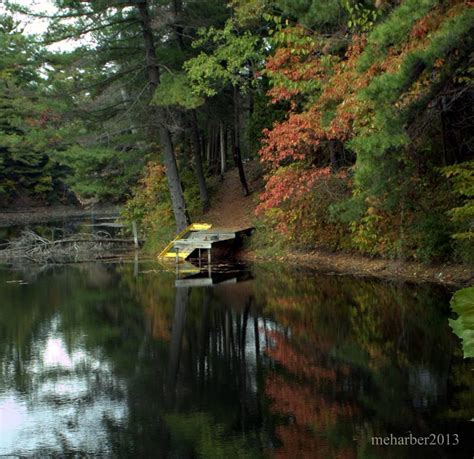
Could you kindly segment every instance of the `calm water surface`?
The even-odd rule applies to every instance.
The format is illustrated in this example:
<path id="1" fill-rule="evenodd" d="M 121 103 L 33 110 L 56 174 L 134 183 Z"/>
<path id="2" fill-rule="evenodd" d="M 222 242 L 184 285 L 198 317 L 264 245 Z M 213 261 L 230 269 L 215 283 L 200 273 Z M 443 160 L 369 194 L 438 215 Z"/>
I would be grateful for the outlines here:
<path id="1" fill-rule="evenodd" d="M 460 343 L 448 327 L 450 293 L 438 287 L 387 283 L 298 271 L 282 266 L 216 267 L 211 279 L 201 279 L 183 269 L 181 279 L 152 263 L 70 265 L 48 269 L 0 270 L 0 455 L 27 456 L 54 456 L 206 458 L 272 457 L 311 458 L 473 457 L 474 362 L 463 359 Z M 372 445 L 371 437 L 406 436 L 409 432 L 418 437 L 441 433 L 444 446 L 405 447 Z"/>

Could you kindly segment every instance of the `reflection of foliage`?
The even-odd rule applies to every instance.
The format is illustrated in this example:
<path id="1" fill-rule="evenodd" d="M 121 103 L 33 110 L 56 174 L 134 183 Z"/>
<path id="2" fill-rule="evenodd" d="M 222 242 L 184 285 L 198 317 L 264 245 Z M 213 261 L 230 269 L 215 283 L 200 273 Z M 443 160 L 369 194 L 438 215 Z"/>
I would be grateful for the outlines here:
<path id="1" fill-rule="evenodd" d="M 174 303 L 175 290 L 173 285 L 174 273 L 161 272 L 155 273 L 151 272 L 135 277 L 130 276 L 127 269 L 122 270 L 122 280 L 124 285 L 138 301 L 146 315 L 152 336 L 157 340 L 168 341 L 170 338 L 170 333 L 172 322 Z"/>
<path id="2" fill-rule="evenodd" d="M 337 351 L 342 348 L 347 355 L 348 345 L 353 349 L 350 355 L 358 355 L 358 363 L 368 365 L 370 357 L 375 359 L 372 365 L 380 364 L 382 355 L 387 364 L 393 354 L 403 362 L 417 363 L 437 356 L 450 338 L 444 317 L 439 311 L 439 307 L 445 297 L 445 293 L 435 289 L 419 287 L 415 289 L 405 285 L 401 286 L 374 281 L 364 281 L 352 278 L 328 277 L 313 275 L 310 282 L 307 275 L 298 274 L 289 269 L 285 270 L 280 266 L 259 266 L 256 270 L 256 274 L 260 279 L 257 297 L 265 306 L 265 311 L 270 314 L 282 325 L 289 328 L 293 336 L 303 339 L 310 339 L 318 349 Z M 412 353 L 412 346 L 418 346 L 420 352 Z M 318 327 L 318 334 L 313 333 L 313 327 Z M 434 338 L 433 330 L 438 330 L 438 336 Z M 365 360 L 360 360 L 361 354 L 365 354 Z"/>
<path id="3" fill-rule="evenodd" d="M 449 321 L 450 325 L 454 332 L 462 341 L 465 358 L 474 357 L 474 287 L 471 287 L 459 290 L 453 295 L 451 301 L 452 309 L 459 315 L 458 319 Z"/>
<path id="4" fill-rule="evenodd" d="M 311 348 L 307 347 L 301 351 L 297 351 L 291 343 L 275 332 L 272 336 L 274 344 L 266 353 L 292 374 L 285 376 L 274 374 L 268 376 L 265 387 L 265 393 L 271 400 L 271 409 L 276 413 L 291 416 L 292 422 L 279 425 L 276 432 L 283 445 L 276 451 L 276 457 L 286 457 L 297 451 L 300 457 L 344 456 L 351 451 L 346 451 L 344 446 L 332 445 L 323 434 L 334 428 L 340 417 L 346 419 L 354 414 L 355 410 L 344 398 L 333 400 L 327 390 L 328 384 L 333 387 L 337 387 L 339 382 L 347 377 L 349 371 L 343 366 L 335 368 L 307 358 Z M 296 375 L 300 376 L 298 380 L 291 379 Z"/>
<path id="5" fill-rule="evenodd" d="M 265 352 L 277 366 L 266 376 L 265 393 L 271 400 L 270 408 L 275 414 L 288 416 L 276 426 L 276 434 L 283 446 L 276 453 L 287 457 L 290 450 L 298 451 L 301 457 L 311 457 L 311 451 L 319 451 L 321 456 L 334 457 L 355 454 L 352 438 L 355 426 L 359 426 L 366 440 L 374 433 L 371 426 L 365 424 L 365 414 L 369 413 L 379 427 L 388 424 L 402 428 L 424 422 L 415 407 L 422 403 L 429 410 L 439 409 L 439 392 L 444 385 L 451 358 L 446 350 L 455 346 L 441 306 L 447 303 L 446 293 L 432 287 L 396 285 L 350 278 L 310 275 L 277 266 L 259 266 L 255 272 L 259 281 L 256 293 L 257 301 L 265 305 L 265 312 L 284 328 L 285 338 L 282 331 L 265 333 L 272 344 Z M 457 377 L 453 385 L 453 393 L 459 392 L 463 383 Z M 465 400 L 470 409 L 469 401 L 461 391 L 458 399 Z M 345 427 L 349 418 L 352 428 Z"/>
<path id="6" fill-rule="evenodd" d="M 215 422 L 207 413 L 194 413 L 192 414 L 169 414 L 165 416 L 166 422 L 176 442 L 180 444 L 180 449 L 187 451 L 186 457 L 196 457 L 189 453 L 194 450 L 198 457 L 206 459 L 251 458 L 256 458 L 261 456 L 258 452 L 250 447 L 246 443 L 244 439 L 237 436 L 229 435 L 229 428 L 223 425 Z"/>
<path id="7" fill-rule="evenodd" d="M 472 362 L 471 360 L 465 361 L 457 363 L 452 370 L 452 382 L 456 387 L 461 388 L 453 395 L 454 402 L 447 412 L 448 416 L 455 419 L 470 420 L 474 423 L 474 374 Z"/>
<path id="8" fill-rule="evenodd" d="M 0 273 L 2 304 L 0 312 L 0 382 L 35 397 L 38 390 L 34 383 L 78 375 L 88 381 L 87 401 L 102 396 L 126 407 L 127 423 L 111 416 L 103 421 L 113 453 L 118 457 L 133 451 L 134 456 L 149 457 L 162 437 L 171 432 L 170 457 L 258 457 L 260 451 L 276 457 L 367 457 L 368 437 L 400 429 L 431 427 L 438 415 L 458 419 L 471 418 L 473 404 L 471 363 L 461 360 L 456 338 L 450 331 L 445 317 L 447 297 L 441 289 L 425 286 L 411 287 L 344 277 L 296 272 L 278 265 L 254 267 L 257 281 L 226 284 L 215 289 L 191 289 L 185 311 L 176 381 L 167 381 L 171 344 L 175 330 L 175 302 L 174 273 L 161 272 L 141 263 L 139 275 L 132 262 L 119 265 L 96 264 L 57 268 L 54 275 L 43 274 L 31 285 L 5 284 L 13 276 Z M 40 349 L 54 318 L 69 354 L 79 350 L 100 363 L 100 369 L 83 362 L 72 370 L 31 372 L 35 349 Z M 59 399 L 51 397 L 47 402 L 50 410 Z M 251 354 L 258 342 L 260 351 Z M 352 440 L 357 430 L 359 441 Z"/>
<path id="9" fill-rule="evenodd" d="M 325 368 L 320 366 L 316 366 L 308 356 L 308 355 L 302 352 L 298 352 L 288 341 L 284 340 L 280 333 L 268 333 L 275 345 L 266 351 L 271 358 L 284 366 L 289 371 L 293 374 L 298 374 L 316 382 L 322 382 L 324 381 L 335 382 L 336 378 L 336 373 L 334 369 L 330 368 Z M 344 372 L 347 373 L 347 368 Z"/>

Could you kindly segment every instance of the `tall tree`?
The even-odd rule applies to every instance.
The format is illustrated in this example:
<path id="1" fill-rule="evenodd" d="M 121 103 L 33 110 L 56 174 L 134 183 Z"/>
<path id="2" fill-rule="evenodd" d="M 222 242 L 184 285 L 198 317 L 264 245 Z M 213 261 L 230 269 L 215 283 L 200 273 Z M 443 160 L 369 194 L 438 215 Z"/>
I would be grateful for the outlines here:
<path id="1" fill-rule="evenodd" d="M 222 29 L 210 28 L 200 30 L 200 39 L 195 42 L 195 47 L 201 47 L 201 52 L 195 57 L 186 62 L 185 67 L 197 93 L 208 96 L 214 96 L 230 85 L 232 92 L 234 114 L 233 115 L 233 152 L 234 160 L 239 172 L 239 176 L 245 196 L 249 194 L 249 190 L 242 162 L 240 134 L 241 128 L 240 120 L 241 112 L 240 94 L 250 91 L 256 69 L 261 65 L 264 56 L 260 37 L 254 35 L 248 30 L 240 30 L 236 19 L 229 19 Z"/>
<path id="2" fill-rule="evenodd" d="M 64 175 L 64 171 L 53 158 L 53 153 L 66 147 L 68 132 L 62 126 L 61 114 L 65 111 L 67 104 L 50 97 L 49 80 L 41 70 L 48 53 L 43 48 L 35 45 L 21 33 L 21 26 L 9 15 L 0 17 L 0 198 L 5 206 L 12 198 L 26 201 L 33 199 L 40 201 L 50 199 L 53 193 L 57 195 L 60 177 Z"/>
<path id="3" fill-rule="evenodd" d="M 178 233 L 190 223 L 176 161 L 171 135 L 165 124 L 166 116 L 165 110 L 161 107 L 152 108 L 153 113 L 157 118 L 160 141 L 163 151 L 164 161 L 176 224 Z M 150 87 L 154 93 L 160 82 L 160 76 L 153 35 L 150 20 L 147 1 L 142 1 L 137 4 L 143 35 L 145 45 L 146 63 Z"/>
<path id="4" fill-rule="evenodd" d="M 168 48 L 166 33 L 162 30 L 153 28 L 150 13 L 151 1 L 116 0 L 80 1 L 57 0 L 58 14 L 46 16 L 50 21 L 50 26 L 44 40 L 47 44 L 73 38 L 86 38 L 82 46 L 67 56 L 69 65 L 73 62 L 81 70 L 75 75 L 73 88 L 67 88 L 74 93 L 78 107 L 76 114 L 82 116 L 87 126 L 87 143 L 89 147 L 100 145 L 112 146 L 123 153 L 132 149 L 140 148 L 145 151 L 152 151 L 154 142 L 158 141 L 166 170 L 174 216 L 178 230 L 183 229 L 189 222 L 182 188 L 166 111 L 150 104 L 154 92 L 161 82 L 156 46 L 157 36 L 162 48 Z M 152 2 L 161 11 L 167 8 L 167 2 Z M 143 142 L 143 132 L 147 133 L 147 143 Z"/>

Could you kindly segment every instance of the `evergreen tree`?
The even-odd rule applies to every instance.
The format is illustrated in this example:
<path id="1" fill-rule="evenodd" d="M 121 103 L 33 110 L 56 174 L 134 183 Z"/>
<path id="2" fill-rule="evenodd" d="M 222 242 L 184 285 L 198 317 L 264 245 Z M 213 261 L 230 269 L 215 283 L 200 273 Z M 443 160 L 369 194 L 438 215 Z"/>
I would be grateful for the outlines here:
<path id="1" fill-rule="evenodd" d="M 9 15 L 0 17 L 0 192 L 0 196 L 4 205 L 11 199 L 27 200 L 33 198 L 47 200 L 59 186 L 59 179 L 65 172 L 53 159 L 54 152 L 63 149 L 67 144 L 67 133 L 61 122 L 61 114 L 65 107 L 63 103 L 49 98 L 49 89 L 42 67 L 46 54 L 42 48 L 38 48 L 22 34 L 18 24 Z"/>

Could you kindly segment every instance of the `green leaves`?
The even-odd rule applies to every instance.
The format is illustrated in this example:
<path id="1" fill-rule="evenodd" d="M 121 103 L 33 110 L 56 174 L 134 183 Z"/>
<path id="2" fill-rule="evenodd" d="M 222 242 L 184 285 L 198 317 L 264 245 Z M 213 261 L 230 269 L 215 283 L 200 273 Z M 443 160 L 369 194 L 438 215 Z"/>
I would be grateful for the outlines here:
<path id="1" fill-rule="evenodd" d="M 145 162 L 145 158 L 142 152 L 138 150 L 120 152 L 110 148 L 100 147 L 82 147 L 77 144 L 64 151 L 55 153 L 54 158 L 73 172 L 65 180 L 78 195 L 83 198 L 98 197 L 99 199 L 120 200 L 130 189 L 135 182 Z"/>
<path id="2" fill-rule="evenodd" d="M 194 109 L 200 106 L 204 103 L 204 99 L 195 93 L 192 87 L 190 79 L 186 74 L 180 73 L 171 74 L 167 73 L 162 75 L 160 84 L 156 90 L 152 100 L 153 104 L 164 106 L 179 106 L 188 109 Z"/>
<path id="3" fill-rule="evenodd" d="M 264 52 L 260 43 L 260 38 L 251 34 L 249 30 L 243 31 L 239 30 L 234 20 L 229 19 L 223 29 L 209 28 L 200 30 L 199 34 L 201 38 L 194 42 L 193 46 L 207 48 L 197 56 L 189 60 L 184 64 L 184 68 L 197 94 L 208 96 L 214 96 L 226 85 L 239 86 L 243 91 L 251 85 L 253 74 L 258 64 L 263 64 Z"/>
<path id="4" fill-rule="evenodd" d="M 189 452 L 195 450 L 197 457 L 213 459 L 223 459 L 232 457 L 239 458 L 257 458 L 261 456 L 259 452 L 246 442 L 244 438 L 240 436 L 229 434 L 230 426 L 223 423 L 216 422 L 211 415 L 205 412 L 190 413 L 192 414 L 170 413 L 165 415 L 164 418 L 174 441 L 179 443 L 183 450 Z M 227 424 L 231 424 L 232 418 L 225 419 Z"/>
<path id="5" fill-rule="evenodd" d="M 457 320 L 450 319 L 449 323 L 454 332 L 462 341 L 464 354 L 464 358 L 474 358 L 474 287 L 469 287 L 457 291 L 453 296 L 451 300 L 451 307 L 459 316 Z"/>
<path id="6" fill-rule="evenodd" d="M 18 32 L 16 22 L 10 17 L 5 15 L 0 20 L 0 148 L 2 159 L 0 163 L 0 178 L 3 197 L 8 198 L 15 196 L 31 195 L 41 199 L 48 197 L 61 173 L 55 162 L 50 160 L 51 152 L 65 147 L 64 137 L 66 132 L 62 126 L 60 113 L 64 105 L 51 97 L 46 79 L 41 76 L 41 64 L 37 56 L 44 56 L 44 50 L 38 47 L 26 36 Z"/>
<path id="7" fill-rule="evenodd" d="M 225 68 L 218 61 L 217 57 L 214 55 L 201 52 L 199 55 L 191 59 L 184 64 L 184 69 L 186 70 L 189 80 L 192 82 L 194 91 L 199 94 L 210 97 L 216 95 L 229 79 L 229 75 Z"/>
<path id="8" fill-rule="evenodd" d="M 379 11 L 373 7 L 367 7 L 364 3 L 354 2 L 350 0 L 342 0 L 342 4 L 348 16 L 347 24 L 349 29 L 354 32 L 362 32 L 364 33 L 370 31 L 381 15 Z"/>
<path id="9" fill-rule="evenodd" d="M 358 68 L 361 72 L 365 71 L 375 62 L 385 56 L 391 46 L 397 46 L 406 41 L 409 37 L 409 33 L 414 23 L 426 14 L 440 2 L 437 0 L 406 0 L 397 8 L 393 10 L 388 19 L 378 26 L 373 31 L 369 36 L 367 46 L 358 62 Z"/>
<path id="10" fill-rule="evenodd" d="M 355 183 L 364 190 L 363 195 L 379 196 L 385 193 L 395 199 L 384 198 L 387 203 L 400 204 L 397 187 L 393 185 L 397 174 L 400 183 L 407 182 L 406 168 L 402 166 L 403 152 L 413 140 L 407 133 L 407 114 L 412 104 L 416 103 L 424 94 L 418 89 L 409 103 L 400 103 L 401 99 L 411 90 L 424 75 L 433 70 L 438 59 L 445 59 L 450 51 L 461 46 L 470 32 L 474 18 L 474 11 L 466 9 L 446 18 L 437 29 L 430 33 L 430 39 L 425 46 L 406 52 L 395 70 L 384 72 L 372 78 L 368 86 L 358 94 L 359 101 L 365 101 L 370 108 L 370 122 L 355 130 L 355 135 L 349 144 L 357 154 L 357 165 Z M 413 23 L 431 8 L 436 2 L 429 0 L 418 2 L 408 1 L 394 11 L 386 21 L 377 27 L 369 37 L 367 47 L 359 58 L 357 68 L 359 72 L 367 71 L 369 63 L 373 63 L 375 58 L 375 48 L 381 58 L 391 45 L 393 51 L 402 41 L 409 40 L 410 36 L 400 35 L 398 29 L 412 27 Z M 385 161 L 382 168 L 380 160 Z M 464 233 L 461 237 L 468 237 Z"/>
<path id="11" fill-rule="evenodd" d="M 461 240 L 474 240 L 474 160 L 446 167 L 441 170 L 444 176 L 449 179 L 453 187 L 454 191 L 462 200 L 462 205 L 452 208 L 449 212 L 450 217 L 458 226 L 459 230 L 453 234 L 453 238 Z"/>
<path id="12" fill-rule="evenodd" d="M 297 18 L 298 22 L 305 26 L 317 29 L 319 31 L 332 31 L 340 26 L 342 22 L 345 22 L 345 13 L 341 0 L 276 0 L 276 3 L 285 13 Z"/>

